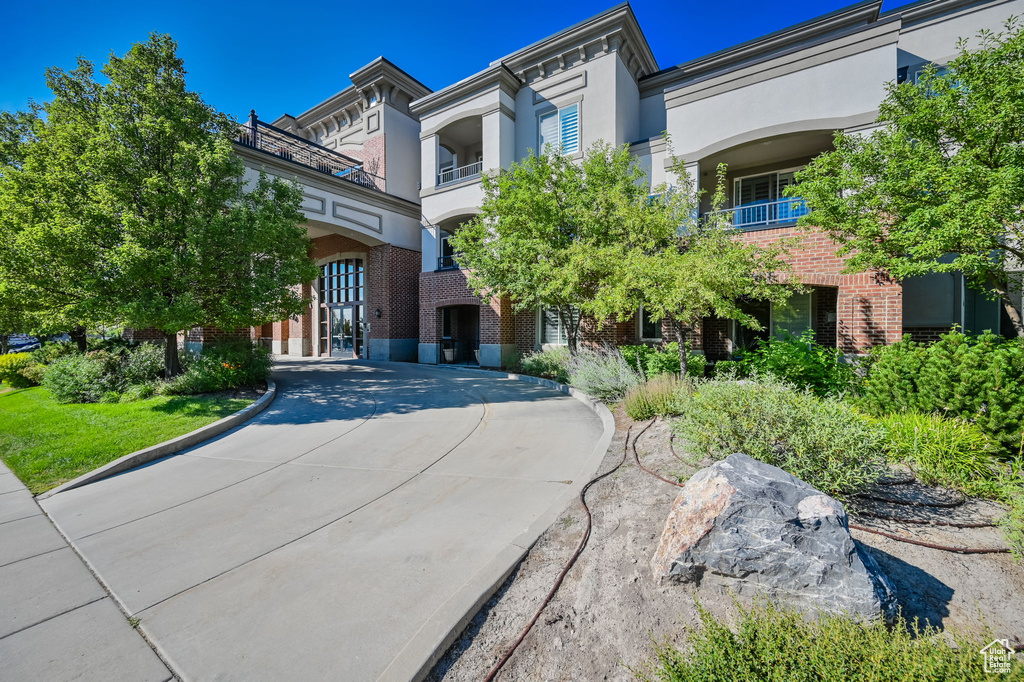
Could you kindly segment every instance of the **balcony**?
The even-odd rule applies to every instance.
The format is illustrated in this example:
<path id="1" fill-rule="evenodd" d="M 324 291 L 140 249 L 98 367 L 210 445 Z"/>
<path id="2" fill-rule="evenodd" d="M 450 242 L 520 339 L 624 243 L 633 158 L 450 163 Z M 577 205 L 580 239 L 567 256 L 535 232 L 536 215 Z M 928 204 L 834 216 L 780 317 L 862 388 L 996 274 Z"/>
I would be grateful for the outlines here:
<path id="1" fill-rule="evenodd" d="M 479 176 L 482 172 L 483 164 L 482 160 L 468 165 L 456 168 L 451 168 L 440 171 L 437 175 L 437 180 L 436 184 L 439 188 L 444 185 L 471 178 Z"/>
<path id="2" fill-rule="evenodd" d="M 757 202 L 746 204 L 732 208 L 706 214 L 706 216 L 724 216 L 734 228 L 746 230 L 776 226 L 795 222 L 799 217 L 808 214 L 810 210 L 804 200 L 798 197 L 791 197 L 778 200 Z"/>
<path id="3" fill-rule="evenodd" d="M 260 121 L 253 112 L 247 124 L 241 127 L 235 140 L 237 144 L 254 149 L 360 186 L 385 192 L 385 182 L 383 178 L 366 171 L 360 161 L 302 138 L 298 136 Z"/>
<path id="4" fill-rule="evenodd" d="M 437 271 L 459 269 L 460 267 L 453 255 L 445 255 L 438 257 Z"/>

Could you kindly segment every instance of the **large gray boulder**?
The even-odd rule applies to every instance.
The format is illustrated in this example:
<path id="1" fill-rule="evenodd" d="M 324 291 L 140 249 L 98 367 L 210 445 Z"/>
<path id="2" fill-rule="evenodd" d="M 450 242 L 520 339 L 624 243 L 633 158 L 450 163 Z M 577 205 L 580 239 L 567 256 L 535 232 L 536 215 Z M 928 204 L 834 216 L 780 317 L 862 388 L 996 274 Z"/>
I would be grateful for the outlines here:
<path id="1" fill-rule="evenodd" d="M 888 620 L 896 613 L 893 586 L 870 555 L 860 549 L 849 533 L 847 516 L 842 504 L 782 470 L 738 453 L 692 475 L 676 498 L 651 565 L 656 579 L 697 584 L 705 582 L 727 587 L 739 595 L 761 595 L 805 611 L 843 612 L 869 621 L 881 617 Z"/>

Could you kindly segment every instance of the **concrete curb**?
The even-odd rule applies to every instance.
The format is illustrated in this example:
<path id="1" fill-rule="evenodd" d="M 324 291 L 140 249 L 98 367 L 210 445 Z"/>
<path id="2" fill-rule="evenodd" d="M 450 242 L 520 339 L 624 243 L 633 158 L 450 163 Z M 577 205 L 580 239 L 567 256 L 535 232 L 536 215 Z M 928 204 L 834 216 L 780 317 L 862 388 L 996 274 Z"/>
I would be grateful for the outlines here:
<path id="1" fill-rule="evenodd" d="M 592 478 L 604 457 L 615 433 L 614 417 L 604 404 L 579 390 L 547 379 L 505 372 L 445 366 L 437 366 L 449 371 L 495 378 L 507 378 L 543 386 L 571 396 L 585 405 L 602 420 L 603 433 L 592 453 L 563 494 L 516 538 L 475 574 L 451 597 L 439 607 L 378 678 L 376 682 L 417 682 L 422 681 L 482 607 L 500 587 L 540 536 L 578 496 L 584 485 Z M 424 661 L 421 652 L 432 649 L 430 656 Z M 455 626 L 446 625 L 454 621 Z"/>
<path id="2" fill-rule="evenodd" d="M 268 379 L 266 392 L 252 404 L 233 414 L 179 437 L 133 452 L 37 496 L 37 499 L 45 499 L 62 492 L 86 485 L 181 451 L 187 449 L 221 434 L 245 422 L 265 410 L 275 398 L 277 391 L 275 382 Z"/>

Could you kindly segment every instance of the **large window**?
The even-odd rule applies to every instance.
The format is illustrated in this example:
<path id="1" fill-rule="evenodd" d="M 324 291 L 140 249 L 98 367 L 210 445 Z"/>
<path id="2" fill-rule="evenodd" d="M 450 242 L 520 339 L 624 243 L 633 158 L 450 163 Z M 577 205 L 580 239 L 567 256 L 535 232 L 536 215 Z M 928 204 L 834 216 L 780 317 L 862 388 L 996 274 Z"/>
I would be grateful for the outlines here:
<path id="1" fill-rule="evenodd" d="M 568 336 L 565 327 L 561 322 L 560 317 L 556 308 L 545 308 L 538 312 L 538 339 L 541 345 L 566 345 L 568 342 Z M 577 310 L 573 309 L 573 325 L 579 322 L 579 314 Z"/>
<path id="2" fill-rule="evenodd" d="M 788 334 L 794 337 L 798 337 L 806 331 L 812 328 L 812 296 L 809 292 L 801 294 L 794 294 L 784 304 L 772 306 L 772 334 L 777 338 L 783 338 Z"/>
<path id="3" fill-rule="evenodd" d="M 579 104 L 576 103 L 543 115 L 539 118 L 540 130 L 540 147 L 541 153 L 557 152 L 563 154 L 573 154 L 579 151 L 580 146 L 579 133 Z"/>
<path id="4" fill-rule="evenodd" d="M 322 266 L 318 284 L 320 306 L 319 321 L 320 353 L 343 357 L 363 357 L 365 313 L 365 274 L 363 261 L 360 257 L 336 260 Z"/>
<path id="5" fill-rule="evenodd" d="M 734 181 L 734 205 L 739 206 L 776 201 L 784 198 L 784 192 L 785 188 L 795 183 L 794 176 L 795 171 L 791 171 L 769 173 L 761 175 L 739 178 Z"/>
<path id="6" fill-rule="evenodd" d="M 336 261 L 323 265 L 319 282 L 319 290 L 320 302 L 326 305 L 362 302 L 364 298 L 364 283 L 365 273 L 362 259 L 356 258 L 349 258 Z"/>
<path id="7" fill-rule="evenodd" d="M 813 328 L 812 318 L 814 305 L 812 292 L 791 295 L 786 304 L 772 305 L 763 301 L 740 301 L 740 307 L 744 313 L 753 317 L 760 323 L 761 330 L 752 329 L 733 321 L 730 335 L 735 348 L 740 350 L 752 348 L 771 337 L 782 339 L 788 334 L 797 338 L 806 331 Z"/>

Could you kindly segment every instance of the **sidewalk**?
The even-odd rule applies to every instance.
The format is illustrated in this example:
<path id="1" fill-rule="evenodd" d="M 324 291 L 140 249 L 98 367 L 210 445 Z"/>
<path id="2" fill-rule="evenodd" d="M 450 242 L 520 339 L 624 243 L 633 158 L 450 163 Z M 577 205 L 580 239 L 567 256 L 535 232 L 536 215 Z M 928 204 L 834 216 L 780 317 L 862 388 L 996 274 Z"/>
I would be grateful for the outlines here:
<path id="1" fill-rule="evenodd" d="M 174 679 L 172 675 L 140 635 L 132 629 L 124 615 L 78 556 L 68 545 L 17 477 L 0 461 L 0 679 L 14 682 L 75 680 L 161 682 Z"/>

